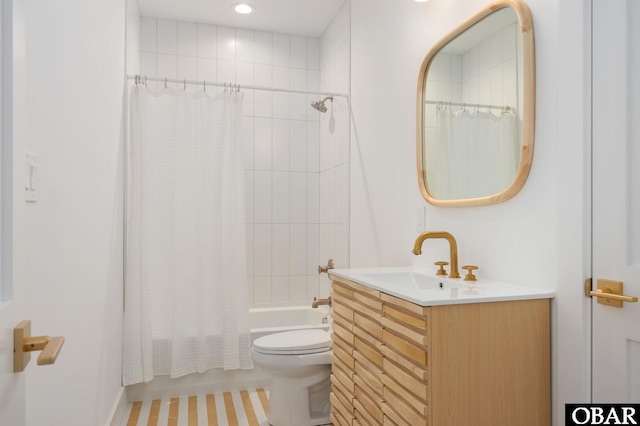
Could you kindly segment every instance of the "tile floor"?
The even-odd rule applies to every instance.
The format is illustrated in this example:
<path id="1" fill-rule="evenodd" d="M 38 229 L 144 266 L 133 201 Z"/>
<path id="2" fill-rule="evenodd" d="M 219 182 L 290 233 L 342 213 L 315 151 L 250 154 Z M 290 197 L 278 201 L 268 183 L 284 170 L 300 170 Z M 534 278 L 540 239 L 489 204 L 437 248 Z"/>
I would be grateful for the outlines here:
<path id="1" fill-rule="evenodd" d="M 208 394 L 167 398 L 150 401 L 141 401 L 129 403 L 122 426 L 212 426 L 268 426 L 267 418 L 268 408 L 268 390 L 261 389 L 241 390 Z"/>

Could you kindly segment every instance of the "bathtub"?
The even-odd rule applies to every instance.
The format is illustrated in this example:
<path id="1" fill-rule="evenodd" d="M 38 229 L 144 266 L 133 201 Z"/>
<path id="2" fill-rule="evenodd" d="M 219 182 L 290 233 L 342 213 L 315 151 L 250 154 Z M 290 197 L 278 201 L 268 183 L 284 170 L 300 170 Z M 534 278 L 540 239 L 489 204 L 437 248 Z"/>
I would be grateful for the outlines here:
<path id="1" fill-rule="evenodd" d="M 127 401 L 136 401 L 165 398 L 183 395 L 191 395 L 239 389 L 250 389 L 269 386 L 270 374 L 256 366 L 253 370 L 237 370 L 225 371 L 221 369 L 213 369 L 201 374 L 196 373 L 173 379 L 168 376 L 158 376 L 148 383 L 142 383 L 126 387 Z M 264 307 L 249 309 L 249 324 L 252 341 L 263 336 L 274 333 L 294 330 L 318 328 L 328 330 L 330 308 L 323 305 L 316 309 L 306 306 Z"/>

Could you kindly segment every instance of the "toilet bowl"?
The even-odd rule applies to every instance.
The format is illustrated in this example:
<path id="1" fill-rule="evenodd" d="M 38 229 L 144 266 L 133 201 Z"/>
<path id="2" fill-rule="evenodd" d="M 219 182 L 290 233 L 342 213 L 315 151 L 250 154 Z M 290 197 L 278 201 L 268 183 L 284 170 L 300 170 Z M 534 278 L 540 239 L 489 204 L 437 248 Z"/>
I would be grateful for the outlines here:
<path id="1" fill-rule="evenodd" d="M 277 333 L 261 337 L 255 340 L 252 347 L 252 357 L 254 364 L 271 373 L 268 421 L 272 426 L 312 426 L 329 424 L 330 406 L 331 343 L 331 337 L 328 332 L 318 329 L 300 330 Z"/>

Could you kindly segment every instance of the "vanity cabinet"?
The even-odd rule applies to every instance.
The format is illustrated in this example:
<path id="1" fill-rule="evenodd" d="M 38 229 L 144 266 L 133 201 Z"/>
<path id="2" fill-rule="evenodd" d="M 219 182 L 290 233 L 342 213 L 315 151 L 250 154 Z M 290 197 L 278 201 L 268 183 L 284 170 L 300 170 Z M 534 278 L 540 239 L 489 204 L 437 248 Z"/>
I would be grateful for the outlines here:
<path id="1" fill-rule="evenodd" d="M 445 426 L 492 426 L 499 425 L 538 426 L 550 424 L 550 349 L 549 298 L 482 303 L 448 304 L 425 307 L 344 279 L 334 279 L 332 284 L 333 356 L 331 383 L 332 421 L 334 425 L 374 426 L 378 425 Z"/>

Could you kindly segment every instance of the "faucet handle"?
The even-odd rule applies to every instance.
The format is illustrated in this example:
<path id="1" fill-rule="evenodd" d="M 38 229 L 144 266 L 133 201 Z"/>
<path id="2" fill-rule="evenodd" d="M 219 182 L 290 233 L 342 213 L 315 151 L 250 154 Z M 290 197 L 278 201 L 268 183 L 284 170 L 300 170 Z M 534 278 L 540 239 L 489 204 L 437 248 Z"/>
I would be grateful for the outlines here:
<path id="1" fill-rule="evenodd" d="M 464 278 L 465 281 L 476 281 L 477 279 L 475 275 L 474 276 L 473 271 L 478 269 L 478 266 L 472 265 L 468 265 L 466 266 L 462 266 L 462 270 L 463 269 L 467 270 L 467 273 Z"/>
<path id="2" fill-rule="evenodd" d="M 437 266 L 439 266 L 439 270 L 436 273 L 436 275 L 441 276 L 446 276 L 447 274 L 446 269 L 445 271 L 444 266 L 448 265 L 449 263 L 445 261 L 437 261 L 433 263 Z"/>

